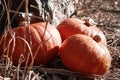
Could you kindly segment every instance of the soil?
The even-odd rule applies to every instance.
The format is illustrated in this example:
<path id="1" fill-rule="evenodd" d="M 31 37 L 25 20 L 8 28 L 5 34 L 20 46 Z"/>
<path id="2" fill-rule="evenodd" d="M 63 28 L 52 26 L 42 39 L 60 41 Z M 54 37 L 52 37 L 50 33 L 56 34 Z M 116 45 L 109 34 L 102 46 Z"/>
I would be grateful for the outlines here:
<path id="1" fill-rule="evenodd" d="M 39 74 L 37 80 L 116 80 L 120 80 L 120 0 L 50 0 L 51 3 L 49 3 L 51 10 L 52 10 L 53 20 L 51 20 L 51 23 L 55 25 L 59 24 L 60 21 L 69 17 L 76 17 L 80 19 L 83 18 L 88 18 L 92 19 L 96 22 L 98 27 L 103 31 L 107 39 L 108 47 L 110 53 L 112 57 L 112 62 L 111 67 L 108 73 L 107 72 L 104 76 L 90 75 L 82 74 L 70 71 L 65 68 L 64 67 L 59 58 L 59 56 L 53 63 L 40 67 L 42 66 L 33 66 L 34 75 L 37 74 Z M 14 75 L 9 74 L 14 72 L 15 71 L 11 70 L 16 68 L 14 67 L 9 66 L 10 70 L 6 72 L 9 72 L 6 77 L 14 77 Z M 4 68 L 0 66 L 0 73 L 1 75 L 0 79 L 3 79 L 3 72 L 2 74 Z M 23 70 L 23 68 L 19 68 L 22 70 Z M 53 8 L 54 6 L 54 10 L 53 12 Z M 0 61 L 1 63 L 1 59 Z M 41 79 L 40 78 L 41 76 Z"/>

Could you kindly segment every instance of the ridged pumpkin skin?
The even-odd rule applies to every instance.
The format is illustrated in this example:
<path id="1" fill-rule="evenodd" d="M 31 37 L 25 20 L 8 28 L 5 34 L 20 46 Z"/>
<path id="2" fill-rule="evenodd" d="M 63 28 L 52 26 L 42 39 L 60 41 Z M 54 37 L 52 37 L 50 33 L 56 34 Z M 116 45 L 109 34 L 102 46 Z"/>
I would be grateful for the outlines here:
<path id="1" fill-rule="evenodd" d="M 111 65 L 111 57 L 107 48 L 105 47 L 100 43 L 98 43 L 91 38 L 91 37 L 84 35 L 78 34 L 74 34 L 76 35 L 73 35 L 66 39 L 63 43 L 60 49 L 60 56 L 64 65 L 65 65 L 65 67 L 73 71 L 78 72 L 90 74 L 104 75 L 109 69 Z"/>
<path id="2" fill-rule="evenodd" d="M 106 47 L 107 45 L 107 44 L 105 36 L 102 31 L 95 26 L 96 25 L 92 25 L 90 26 L 86 25 L 86 22 L 77 18 L 70 18 L 63 20 L 57 27 L 57 28 L 59 31 L 61 35 L 63 41 L 70 36 L 74 34 L 82 34 L 87 35 L 93 38 L 95 35 L 99 35 L 101 38 L 101 43 L 105 45 Z"/>
<path id="3" fill-rule="evenodd" d="M 4 36 L 1 43 L 0 48 L 0 54 L 6 54 L 8 52 L 10 58 L 12 54 L 12 56 L 12 60 L 14 65 L 18 65 L 18 61 L 21 54 L 23 54 L 25 59 L 25 60 L 22 64 L 22 66 L 25 66 L 25 63 L 29 54 L 30 58 L 28 62 L 28 64 L 30 64 L 32 60 L 31 57 L 32 57 L 30 53 L 30 51 L 28 47 L 26 42 L 24 41 L 27 41 L 29 45 L 29 46 L 31 49 L 33 57 L 37 52 L 37 54 L 34 61 L 34 65 L 46 64 L 47 63 L 51 61 L 58 55 L 59 48 L 61 45 L 61 41 L 62 43 L 61 37 L 57 29 L 55 29 L 57 28 L 53 26 L 49 24 L 48 23 L 47 28 L 45 33 L 44 35 L 45 27 L 46 23 L 42 22 L 38 23 L 36 23 L 32 24 L 28 27 L 27 25 L 26 30 L 24 26 L 23 26 L 16 28 L 12 29 L 12 30 L 15 34 L 15 38 L 13 38 L 12 43 L 11 41 L 10 46 L 8 46 L 9 43 L 12 38 L 12 35 L 11 37 L 10 32 L 8 32 L 6 37 Z M 9 47 L 4 53 L 3 50 L 8 47 Z M 12 52 L 12 48 L 13 49 L 14 49 L 13 54 Z M 14 43 L 15 41 L 15 45 Z M 5 43 L 5 47 L 4 45 Z M 14 48 L 13 47 L 14 45 Z"/>

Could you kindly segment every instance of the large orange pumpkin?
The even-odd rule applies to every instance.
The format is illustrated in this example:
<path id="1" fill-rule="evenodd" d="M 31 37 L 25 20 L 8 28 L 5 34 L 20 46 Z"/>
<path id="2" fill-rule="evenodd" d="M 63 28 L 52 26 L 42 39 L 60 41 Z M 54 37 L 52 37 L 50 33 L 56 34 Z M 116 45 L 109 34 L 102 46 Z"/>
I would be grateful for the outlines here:
<path id="1" fill-rule="evenodd" d="M 55 58 L 58 53 L 58 51 L 62 41 L 61 38 L 61 37 L 57 29 L 55 29 L 57 28 L 49 24 L 48 24 L 46 28 L 46 24 L 45 22 L 41 22 L 39 23 L 35 23 L 25 27 L 26 26 L 20 26 L 22 27 L 15 28 L 9 31 L 7 34 L 3 35 L 1 40 L 0 47 L 0 54 L 8 54 L 8 55 L 12 60 L 14 65 L 18 65 L 19 64 L 18 61 L 20 57 L 21 54 L 25 55 L 24 56 L 24 63 L 23 61 L 22 66 L 26 66 L 25 65 L 27 61 L 28 59 L 28 63 L 29 65 L 32 61 L 34 59 L 34 65 L 36 65 L 45 64 L 51 61 Z M 28 58 L 28 57 L 29 55 L 29 59 L 26 58 Z M 35 58 L 33 58 L 34 56 Z"/>
<path id="2" fill-rule="evenodd" d="M 102 31 L 98 28 L 97 29 L 96 25 L 90 25 L 88 24 L 90 23 L 85 20 L 81 20 L 77 18 L 70 18 L 63 20 L 57 27 L 57 28 L 59 31 L 61 35 L 63 41 L 68 37 L 74 34 L 82 34 L 87 35 L 93 38 L 95 35 L 99 35 L 101 38 L 101 43 L 105 45 L 106 47 L 107 45 L 107 44 L 105 36 Z"/>
<path id="3" fill-rule="evenodd" d="M 84 35 L 78 34 L 74 34 L 76 35 L 73 35 L 67 38 L 63 43 L 60 49 L 60 56 L 62 60 L 63 63 L 66 67 L 67 68 L 73 71 L 78 72 L 90 74 L 94 74 L 101 75 L 105 74 L 109 69 L 111 65 L 111 57 L 107 48 L 102 44 L 93 40 L 91 37 Z"/>

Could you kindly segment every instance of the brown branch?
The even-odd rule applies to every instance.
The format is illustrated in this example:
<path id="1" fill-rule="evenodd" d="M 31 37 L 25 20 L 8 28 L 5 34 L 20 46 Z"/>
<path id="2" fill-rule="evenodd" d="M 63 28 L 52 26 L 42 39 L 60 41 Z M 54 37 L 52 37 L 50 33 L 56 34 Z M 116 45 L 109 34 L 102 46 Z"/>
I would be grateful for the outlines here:
<path id="1" fill-rule="evenodd" d="M 103 77 L 98 75 L 92 74 L 88 74 L 84 73 L 74 72 L 63 69 L 50 68 L 38 67 L 33 67 L 34 70 L 45 72 L 52 74 L 56 74 L 68 76 L 73 76 L 77 77 L 90 78 L 95 79 L 93 78 L 98 78 Z"/>

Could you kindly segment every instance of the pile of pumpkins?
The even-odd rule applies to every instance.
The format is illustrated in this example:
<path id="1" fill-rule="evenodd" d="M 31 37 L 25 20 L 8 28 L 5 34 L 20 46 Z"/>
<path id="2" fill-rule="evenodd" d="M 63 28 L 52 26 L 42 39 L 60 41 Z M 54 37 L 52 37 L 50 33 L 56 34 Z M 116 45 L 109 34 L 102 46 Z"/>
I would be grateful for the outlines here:
<path id="1" fill-rule="evenodd" d="M 21 64 L 21 66 L 29 65 L 32 64 L 37 66 L 42 64 L 46 64 L 51 62 L 59 55 L 61 60 L 66 68 L 70 70 L 75 72 L 79 72 L 89 74 L 104 75 L 109 69 L 111 65 L 111 56 L 107 48 L 107 44 L 105 36 L 101 30 L 96 27 L 96 25 L 90 22 L 86 19 L 81 20 L 77 18 L 69 18 L 64 20 L 56 27 L 48 23 L 44 22 L 42 22 L 34 23 L 26 26 L 22 26 L 15 28 L 12 29 L 0 37 L 0 55 L 7 55 L 12 61 L 15 66 L 16 66 L 19 64 Z"/>

